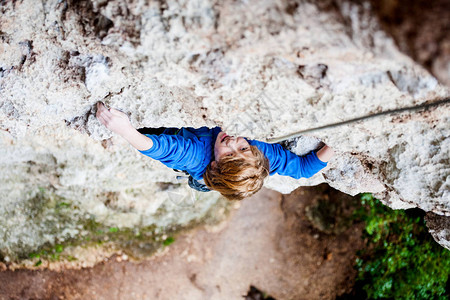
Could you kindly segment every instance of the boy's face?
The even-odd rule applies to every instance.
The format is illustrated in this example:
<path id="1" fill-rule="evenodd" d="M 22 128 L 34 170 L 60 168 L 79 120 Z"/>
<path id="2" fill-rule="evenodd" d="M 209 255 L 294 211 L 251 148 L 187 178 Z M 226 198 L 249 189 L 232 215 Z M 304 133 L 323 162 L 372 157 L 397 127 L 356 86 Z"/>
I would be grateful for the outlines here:
<path id="1" fill-rule="evenodd" d="M 213 160 L 213 167 L 222 157 L 229 156 L 238 156 L 244 158 L 249 157 L 253 155 L 250 149 L 250 146 L 246 139 L 239 137 L 229 136 L 223 131 L 218 134 L 216 139 L 214 148 L 215 162 Z"/>

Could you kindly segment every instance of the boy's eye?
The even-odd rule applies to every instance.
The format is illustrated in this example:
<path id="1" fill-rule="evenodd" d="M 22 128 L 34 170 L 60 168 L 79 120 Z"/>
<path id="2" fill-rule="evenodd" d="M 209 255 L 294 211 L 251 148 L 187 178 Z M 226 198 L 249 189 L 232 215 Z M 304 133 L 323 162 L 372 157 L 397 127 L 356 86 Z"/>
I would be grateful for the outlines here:
<path id="1" fill-rule="evenodd" d="M 245 151 L 249 148 L 245 147 L 241 149 L 241 151 Z"/>

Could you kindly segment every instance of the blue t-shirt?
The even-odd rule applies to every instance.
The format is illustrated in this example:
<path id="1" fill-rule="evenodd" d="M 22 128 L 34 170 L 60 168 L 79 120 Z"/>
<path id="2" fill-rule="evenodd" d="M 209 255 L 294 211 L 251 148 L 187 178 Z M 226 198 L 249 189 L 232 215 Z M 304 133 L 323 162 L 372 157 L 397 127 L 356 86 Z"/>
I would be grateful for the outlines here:
<path id="1" fill-rule="evenodd" d="M 186 127 L 176 131 L 172 128 L 166 129 L 163 134 L 156 135 L 150 134 L 144 134 L 154 142 L 152 148 L 143 151 L 138 150 L 143 154 L 152 158 L 160 161 L 170 168 L 187 171 L 195 180 L 201 180 L 207 167 L 214 158 L 214 147 L 217 136 L 221 131 L 220 127 L 211 128 L 203 127 L 197 129 L 190 127 Z M 314 151 L 305 156 L 299 156 L 292 152 L 284 148 L 279 144 L 271 144 L 255 140 L 246 139 L 250 144 L 255 146 L 268 158 L 270 165 L 270 175 L 277 174 L 291 177 L 298 179 L 302 177 L 309 178 L 326 166 L 328 163 L 320 161 Z"/>

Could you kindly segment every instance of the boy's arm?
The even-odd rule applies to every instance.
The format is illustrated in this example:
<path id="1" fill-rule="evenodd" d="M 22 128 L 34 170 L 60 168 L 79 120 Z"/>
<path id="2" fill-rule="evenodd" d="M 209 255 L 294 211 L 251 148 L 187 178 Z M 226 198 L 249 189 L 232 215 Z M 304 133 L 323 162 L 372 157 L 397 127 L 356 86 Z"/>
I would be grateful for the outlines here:
<path id="1" fill-rule="evenodd" d="M 292 152 L 284 148 L 279 144 L 270 144 L 254 140 L 250 140 L 249 143 L 258 147 L 268 159 L 270 163 L 270 175 L 277 174 L 285 176 L 289 176 L 298 179 L 303 177 L 307 179 L 311 177 L 322 169 L 327 165 L 327 161 L 331 158 L 334 153 L 332 149 L 326 146 L 317 152 L 317 153 L 313 151 L 304 156 L 299 156 Z"/>
<path id="2" fill-rule="evenodd" d="M 181 136 L 160 134 L 159 136 L 149 135 L 143 135 L 133 128 L 126 114 L 112 108 L 108 110 L 102 103 L 97 103 L 98 110 L 96 116 L 107 128 L 126 139 L 129 143 L 143 154 L 152 158 L 158 160 L 167 166 L 172 168 L 186 170 L 193 172 L 200 172 L 202 167 L 203 160 L 205 159 L 205 150 L 202 144 L 198 140 L 190 139 L 186 139 Z"/>
<path id="3" fill-rule="evenodd" d="M 153 145 L 153 141 L 151 139 L 144 135 L 138 132 L 135 128 L 131 127 L 131 129 L 121 136 L 123 137 L 135 148 L 140 151 L 143 151 L 151 149 Z"/>
<path id="4" fill-rule="evenodd" d="M 152 158 L 158 160 L 167 166 L 174 169 L 185 170 L 191 173 L 200 172 L 204 161 L 206 159 L 206 150 L 203 144 L 197 139 L 187 139 L 179 135 L 161 134 L 157 136 L 149 134 L 148 137 L 152 140 L 153 144 L 152 148 L 148 150 L 138 150 L 143 154 Z"/>
<path id="5" fill-rule="evenodd" d="M 141 151 L 150 149 L 153 145 L 153 141 L 146 136 L 138 132 L 131 124 L 127 115 L 113 108 L 108 110 L 100 101 L 97 105 L 97 111 L 96 116 L 100 121 L 104 125 L 110 130 L 121 136 L 129 142 L 132 146 Z"/>

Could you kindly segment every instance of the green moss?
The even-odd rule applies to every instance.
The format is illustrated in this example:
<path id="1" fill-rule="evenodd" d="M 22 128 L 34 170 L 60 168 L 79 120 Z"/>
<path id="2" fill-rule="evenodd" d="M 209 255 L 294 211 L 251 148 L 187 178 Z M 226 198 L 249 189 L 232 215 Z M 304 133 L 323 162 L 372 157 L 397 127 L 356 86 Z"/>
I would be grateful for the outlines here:
<path id="1" fill-rule="evenodd" d="M 175 240 L 173 237 L 169 237 L 163 241 L 163 245 L 166 246 L 167 246 L 173 243 Z"/>
<path id="2" fill-rule="evenodd" d="M 87 248 L 100 246 L 116 251 L 125 252 L 130 258 L 142 259 L 150 256 L 159 249 L 174 243 L 178 235 L 202 224 L 213 224 L 227 216 L 231 206 L 229 201 L 222 200 L 211 206 L 207 212 L 202 212 L 202 199 L 188 207 L 180 207 L 180 214 L 204 215 L 203 217 L 195 219 L 184 225 L 173 225 L 166 227 L 159 227 L 155 225 L 125 228 L 118 225 L 104 224 L 92 215 L 89 217 L 73 202 L 57 195 L 51 187 L 38 187 L 35 192 L 30 192 L 29 199 L 23 209 L 32 224 L 38 224 L 34 234 L 39 240 L 39 236 L 53 236 L 54 240 L 36 247 L 20 244 L 16 248 L 0 249 L 0 260 L 7 256 L 9 261 L 17 263 L 25 259 L 32 259 L 36 265 L 41 265 L 45 261 L 72 261 L 76 259 L 70 252 L 70 248 L 79 246 Z M 168 214 L 179 213 L 175 211 L 170 211 L 163 205 L 151 218 L 162 219 Z M 63 230 L 68 230 L 69 233 L 62 235 Z"/>
<path id="3" fill-rule="evenodd" d="M 185 225 L 173 225 L 169 227 L 159 227 L 155 225 L 129 228 L 107 225 L 100 222 L 93 216 L 87 218 L 80 212 L 78 207 L 66 199 L 53 195 L 47 190 L 39 189 L 39 193 L 29 202 L 33 203 L 30 208 L 36 217 L 50 214 L 56 216 L 53 224 L 48 224 L 48 228 L 64 228 L 66 224 L 70 224 L 72 228 L 76 226 L 80 233 L 74 237 L 66 237 L 63 241 L 56 238 L 54 242 L 43 244 L 38 248 L 31 251 L 22 253 L 12 260 L 18 262 L 23 259 L 34 259 L 36 266 L 41 265 L 43 261 L 71 261 L 76 260 L 67 249 L 73 247 L 79 246 L 87 248 L 99 246 L 122 252 L 134 259 L 142 259 L 150 256 L 159 249 L 174 243 L 178 235 L 202 224 L 213 224 L 229 214 L 230 202 L 223 200 L 212 206 L 202 218 L 193 220 Z M 163 218 L 168 213 L 163 205 L 152 217 Z M 194 206 L 188 209 L 196 210 Z M 46 222 L 42 216 L 42 222 Z"/>
<path id="4" fill-rule="evenodd" d="M 110 229 L 109 227 L 109 232 L 114 233 L 118 232 L 120 230 L 116 227 L 111 227 Z"/>
<path id="5" fill-rule="evenodd" d="M 42 264 L 42 259 L 50 261 L 58 261 L 62 258 L 60 255 L 64 250 L 64 246 L 60 244 L 57 244 L 53 246 L 49 245 L 46 247 L 41 248 L 39 251 L 28 254 L 28 258 L 34 259 L 37 260 L 35 266 L 38 266 Z"/>
<path id="6" fill-rule="evenodd" d="M 447 299 L 449 292 L 446 288 L 450 272 L 450 251 L 442 247 L 433 240 L 426 227 L 422 210 L 393 210 L 382 204 L 370 194 L 362 194 L 361 200 L 364 207 L 355 211 L 355 217 L 365 222 L 365 237 L 367 241 L 367 248 L 364 252 L 360 252 L 356 261 L 358 272 L 357 285 L 362 286 L 366 293 L 368 299 Z"/>

